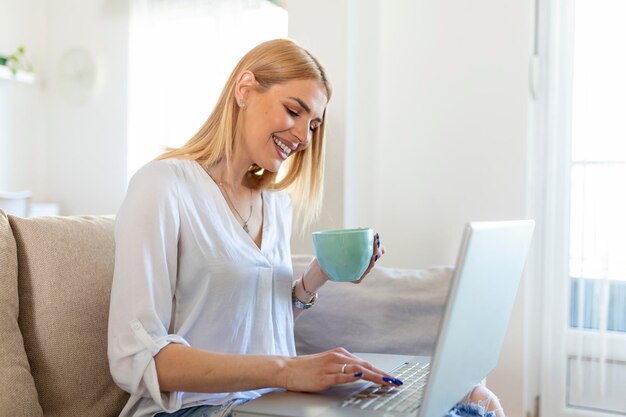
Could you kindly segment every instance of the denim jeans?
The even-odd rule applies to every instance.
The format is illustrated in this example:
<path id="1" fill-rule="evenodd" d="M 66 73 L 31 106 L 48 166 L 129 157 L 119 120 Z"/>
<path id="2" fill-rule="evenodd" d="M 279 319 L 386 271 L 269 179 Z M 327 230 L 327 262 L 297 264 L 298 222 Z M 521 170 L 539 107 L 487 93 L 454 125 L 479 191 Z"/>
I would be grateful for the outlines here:
<path id="1" fill-rule="evenodd" d="M 481 404 L 479 404 L 468 402 L 463 402 L 454 406 L 444 417 L 495 417 L 495 411 L 485 411 L 486 407 Z"/>
<path id="2" fill-rule="evenodd" d="M 156 414 L 154 417 L 232 417 L 232 409 L 248 401 L 243 399 L 235 399 L 221 405 L 206 405 L 184 408 L 172 413 L 168 413 L 164 412 Z"/>
<path id="3" fill-rule="evenodd" d="M 232 412 L 233 408 L 246 402 L 246 400 L 233 400 L 233 401 L 220 405 L 211 406 L 211 405 L 198 406 L 179 410 L 173 413 L 158 413 L 154 417 L 232 417 Z M 466 402 L 462 402 L 453 407 L 444 417 L 495 417 L 495 412 L 491 411 L 485 411 L 485 405 Z"/>

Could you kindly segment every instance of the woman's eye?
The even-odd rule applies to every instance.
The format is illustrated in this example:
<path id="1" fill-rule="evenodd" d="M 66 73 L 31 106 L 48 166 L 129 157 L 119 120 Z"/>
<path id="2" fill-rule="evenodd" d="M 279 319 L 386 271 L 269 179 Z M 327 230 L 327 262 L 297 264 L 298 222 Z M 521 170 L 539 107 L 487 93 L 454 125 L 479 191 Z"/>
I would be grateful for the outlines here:
<path id="1" fill-rule="evenodd" d="M 293 116 L 298 116 L 299 114 L 295 111 L 289 108 L 286 108 L 286 109 L 288 113 L 289 114 Z"/>

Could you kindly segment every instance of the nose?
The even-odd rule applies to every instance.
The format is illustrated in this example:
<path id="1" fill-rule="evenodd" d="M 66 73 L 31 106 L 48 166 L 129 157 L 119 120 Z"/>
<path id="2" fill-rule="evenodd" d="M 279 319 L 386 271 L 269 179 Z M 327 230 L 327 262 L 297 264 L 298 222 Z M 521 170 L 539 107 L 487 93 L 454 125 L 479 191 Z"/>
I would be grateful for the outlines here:
<path id="1" fill-rule="evenodd" d="M 302 122 L 298 123 L 294 131 L 296 137 L 301 146 L 304 147 L 308 146 L 312 136 L 312 132 L 309 128 L 309 120 L 303 120 Z"/>

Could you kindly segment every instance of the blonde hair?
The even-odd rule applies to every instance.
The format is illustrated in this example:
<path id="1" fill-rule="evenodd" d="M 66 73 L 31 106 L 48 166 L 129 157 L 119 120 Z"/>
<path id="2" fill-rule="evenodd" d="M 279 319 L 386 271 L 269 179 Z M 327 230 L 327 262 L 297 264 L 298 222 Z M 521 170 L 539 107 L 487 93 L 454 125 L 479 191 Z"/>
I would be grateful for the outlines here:
<path id="1" fill-rule="evenodd" d="M 305 79 L 317 80 L 325 88 L 328 101 L 332 91 L 324 69 L 310 53 L 290 39 L 277 39 L 262 43 L 251 50 L 241 59 L 230 75 L 210 116 L 197 132 L 181 148 L 170 148 L 156 159 L 176 158 L 196 160 L 207 169 L 223 160 L 229 163 L 234 147 L 234 139 L 237 131 L 240 109 L 235 100 L 235 87 L 239 75 L 246 70 L 253 73 L 261 89 L 267 89 L 274 85 L 292 80 Z M 245 180 L 248 186 L 258 189 L 287 190 L 290 194 L 296 213 L 296 218 L 302 230 L 320 214 L 322 202 L 323 192 L 325 122 L 326 112 L 324 112 L 320 126 L 313 131 L 310 147 L 296 153 L 285 162 L 283 179 L 277 180 L 277 173 L 269 172 L 255 165 L 250 167 Z"/>

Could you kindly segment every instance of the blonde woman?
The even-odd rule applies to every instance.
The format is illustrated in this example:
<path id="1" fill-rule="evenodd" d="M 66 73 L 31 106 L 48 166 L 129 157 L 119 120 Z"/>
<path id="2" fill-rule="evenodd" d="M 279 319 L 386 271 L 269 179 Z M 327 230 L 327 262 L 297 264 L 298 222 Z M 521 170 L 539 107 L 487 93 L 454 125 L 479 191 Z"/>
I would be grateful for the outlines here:
<path id="1" fill-rule="evenodd" d="M 228 79 L 213 113 L 197 133 L 181 148 L 172 149 L 140 169 L 131 180 L 127 195 L 116 219 L 116 258 L 110 308 L 108 352 L 111 372 L 117 384 L 132 395 L 120 416 L 226 416 L 238 404 L 255 398 L 273 388 L 312 392 L 361 379 L 391 386 L 403 383 L 341 348 L 313 355 L 296 356 L 293 329 L 294 319 L 315 302 L 317 290 L 328 280 L 315 258 L 300 278 L 293 279 L 289 245 L 293 210 L 302 225 L 309 223 L 319 211 L 322 195 L 325 111 L 332 91 L 323 68 L 311 54 L 290 40 L 273 40 L 257 46 L 242 58 Z M 377 236 L 368 273 L 384 252 Z M 285 175 L 279 180 L 276 175 L 282 165 Z"/>

